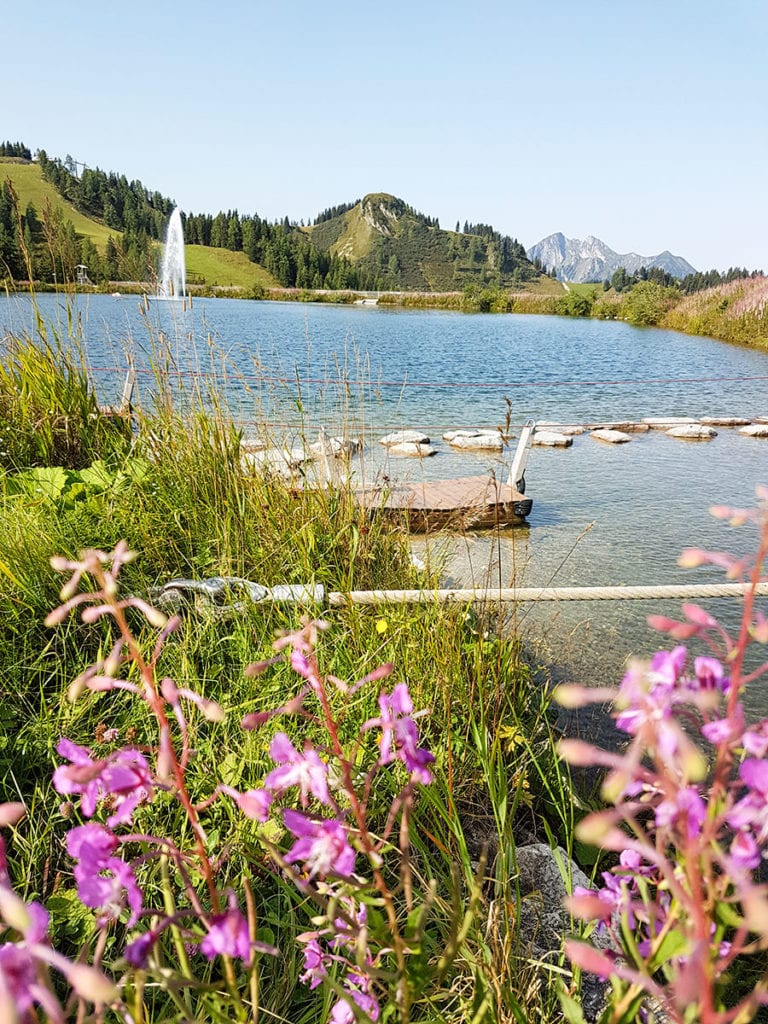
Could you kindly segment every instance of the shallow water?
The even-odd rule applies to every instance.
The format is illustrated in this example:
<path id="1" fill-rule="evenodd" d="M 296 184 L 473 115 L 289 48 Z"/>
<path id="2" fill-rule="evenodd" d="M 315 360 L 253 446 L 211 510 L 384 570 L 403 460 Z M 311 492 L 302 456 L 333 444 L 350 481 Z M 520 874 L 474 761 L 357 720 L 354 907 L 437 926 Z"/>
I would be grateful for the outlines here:
<path id="1" fill-rule="evenodd" d="M 535 316 L 484 315 L 225 300 L 196 300 L 189 310 L 177 302 L 152 304 L 143 316 L 136 297 L 91 296 L 77 305 L 94 377 L 105 401 L 116 402 L 122 388 L 126 350 L 135 359 L 143 402 L 152 400 L 153 339 L 164 336 L 168 371 L 186 386 L 212 376 L 226 391 L 232 413 L 248 432 L 266 415 L 289 440 L 304 432 L 311 438 L 320 424 L 363 436 L 372 468 L 393 477 L 444 478 L 505 469 L 493 455 L 455 454 L 439 437 L 448 428 L 503 425 L 510 400 L 513 425 L 533 419 L 581 423 L 677 415 L 768 416 L 768 354 L 667 331 L 638 329 L 622 323 Z M 525 477 L 534 505 L 528 526 L 497 536 L 479 534 L 431 545 L 432 555 L 447 558 L 446 572 L 456 584 L 503 583 L 571 585 L 714 582 L 720 575 L 710 570 L 679 570 L 674 562 L 685 546 L 726 549 L 750 544 L 746 531 L 732 531 L 706 512 L 711 503 L 751 504 L 756 483 L 768 483 L 768 443 L 722 427 L 713 442 L 679 442 L 657 431 L 635 435 L 628 445 L 608 446 L 581 435 L 568 450 L 532 448 Z M 606 682 L 617 677 L 629 652 L 649 653 L 659 641 L 643 623 L 650 610 L 675 614 L 676 606 L 631 602 L 571 603 L 517 608 L 517 621 L 542 644 L 542 653 L 578 679 Z M 437 457 L 421 461 L 387 458 L 375 441 L 383 432 L 404 427 L 423 429 L 439 449 Z M 32 313 L 27 299 L 0 300 L 0 326 L 32 327 Z M 51 295 L 39 297 L 44 315 L 67 325 L 61 301 Z M 709 606 L 733 625 L 737 603 L 720 599 Z M 755 709 L 768 711 L 768 701 L 758 691 L 750 698 Z"/>

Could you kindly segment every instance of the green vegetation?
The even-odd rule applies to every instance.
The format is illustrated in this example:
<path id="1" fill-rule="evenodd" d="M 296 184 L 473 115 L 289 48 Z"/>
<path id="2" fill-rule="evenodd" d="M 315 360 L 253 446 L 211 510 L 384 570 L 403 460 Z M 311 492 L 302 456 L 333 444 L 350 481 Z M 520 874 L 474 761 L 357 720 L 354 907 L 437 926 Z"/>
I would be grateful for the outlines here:
<path id="1" fill-rule="evenodd" d="M 442 231 L 437 220 L 418 212 L 396 197 L 383 193 L 369 194 L 355 205 L 348 204 L 325 212 L 308 231 L 317 246 L 351 260 L 354 265 L 377 279 L 386 290 L 442 292 L 461 290 L 471 284 L 495 288 L 514 287 L 520 289 L 541 278 L 540 271 L 528 260 L 521 244 L 515 239 L 501 235 L 490 226 L 465 224 L 463 232 Z"/>
<path id="2" fill-rule="evenodd" d="M 364 513 L 345 488 L 313 489 L 263 473 L 242 459 L 241 434 L 231 426 L 219 389 L 171 393 L 160 372 L 152 406 L 135 409 L 129 439 L 99 409 L 89 391 L 75 336 L 63 340 L 41 321 L 37 337 L 14 339 L 3 380 L 22 380 L 25 398 L 11 413 L 21 437 L 33 438 L 52 395 L 66 413 L 68 437 L 78 439 L 78 448 L 48 448 L 48 455 L 20 445 L 6 456 L 0 476 L 0 671 L 3 681 L 0 799 L 23 800 L 29 811 L 13 845 L 12 879 L 24 897 L 40 899 L 51 913 L 54 943 L 71 955 L 92 935 L 93 914 L 74 900 L 63 836 L 70 823 L 49 783 L 60 735 L 92 748 L 108 728 L 144 743 L 145 722 L 125 693 L 89 694 L 73 705 L 65 700 L 69 683 L 115 641 L 110 626 L 71 620 L 53 632 L 42 625 L 61 585 L 48 562 L 55 553 L 71 558 L 83 547 L 111 548 L 122 538 L 140 556 L 124 569 L 125 592 L 146 595 L 168 579 L 235 575 L 264 583 L 320 583 L 333 590 L 435 585 L 435 573 L 413 568 L 406 533 Z M 428 934 L 434 955 L 457 941 L 457 957 L 440 990 L 424 992 L 418 1013 L 424 1020 L 495 1022 L 560 1019 L 556 994 L 562 971 L 560 949 L 552 950 L 552 971 L 541 971 L 516 914 L 515 838 L 532 830 L 571 850 L 574 806 L 568 778 L 556 764 L 547 692 L 536 682 L 497 611 L 435 606 L 322 609 L 331 627 L 319 648 L 323 670 L 350 681 L 390 660 L 398 678 L 407 681 L 416 706 L 432 708 L 420 730 L 437 756 L 436 783 L 419 798 L 411 831 L 418 878 L 434 879 L 435 893 Z M 227 722 L 194 730 L 194 775 L 203 789 L 213 776 L 242 790 L 258 784 L 271 765 L 267 752 L 273 728 L 244 734 L 238 723 L 244 714 L 277 706 L 288 697 L 295 678 L 285 666 L 253 681 L 242 674 L 246 663 L 270 656 L 275 631 L 296 627 L 301 608 L 265 603 L 219 617 L 191 607 L 164 650 L 159 670 L 227 708 Z M 296 983 L 302 960 L 294 937 L 308 927 L 307 909 L 249 855 L 249 823 L 235 820 L 221 806 L 206 821 L 229 840 L 223 878 L 255 872 L 258 915 L 282 955 L 260 967 L 260 1002 L 265 1018 L 316 1023 L 324 1019 L 323 1000 Z M 351 737 L 365 720 L 376 714 L 375 694 L 365 690 L 345 701 L 344 736 Z M 173 833 L 166 801 L 139 810 L 141 830 Z M 485 885 L 457 935 L 484 847 L 488 855 Z M 144 1013 L 147 1021 L 178 1019 L 167 1002 L 147 991 Z M 371 821 L 383 826 L 390 798 L 384 787 L 371 804 Z M 124 930 L 117 925 L 107 948 L 107 963 Z"/>

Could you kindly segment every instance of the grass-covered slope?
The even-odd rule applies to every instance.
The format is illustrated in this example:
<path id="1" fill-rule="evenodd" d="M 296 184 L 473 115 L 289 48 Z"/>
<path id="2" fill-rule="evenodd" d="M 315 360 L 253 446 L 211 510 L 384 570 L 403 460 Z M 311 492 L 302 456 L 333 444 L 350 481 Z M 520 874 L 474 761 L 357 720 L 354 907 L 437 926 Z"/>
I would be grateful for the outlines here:
<path id="1" fill-rule="evenodd" d="M 483 225 L 466 232 L 445 231 L 438 226 L 436 220 L 420 214 L 400 199 L 385 193 L 374 193 L 366 196 L 350 210 L 314 225 L 310 230 L 312 242 L 317 246 L 349 260 L 372 274 L 385 275 L 389 288 L 420 291 L 445 291 L 460 290 L 471 284 L 525 289 L 539 281 L 541 275 L 528 259 L 519 243 Z"/>
<path id="2" fill-rule="evenodd" d="M 23 213 L 31 203 L 39 218 L 43 219 L 46 209 L 60 210 L 64 219 L 71 222 L 77 234 L 89 239 L 103 253 L 110 235 L 115 241 L 121 237 L 121 233 L 80 212 L 57 192 L 53 185 L 43 179 L 40 167 L 37 163 L 24 163 L 0 158 L 0 182 L 10 181 L 18 197 L 19 209 Z M 191 245 L 186 247 L 187 270 L 194 281 L 207 286 L 240 288 L 247 292 L 260 288 L 277 287 L 277 281 L 262 267 L 249 261 L 244 253 L 206 246 Z"/>
<path id="3" fill-rule="evenodd" d="M 34 206 L 38 216 L 42 218 L 48 204 L 53 210 L 61 209 L 65 219 L 71 221 L 77 233 L 90 239 L 99 249 L 103 249 L 109 236 L 118 234 L 102 224 L 82 214 L 70 203 L 63 199 L 52 185 L 44 180 L 39 165 L 35 163 L 21 163 L 0 158 L 0 181 L 10 181 L 18 197 L 19 208 L 23 214 L 30 203 Z"/>

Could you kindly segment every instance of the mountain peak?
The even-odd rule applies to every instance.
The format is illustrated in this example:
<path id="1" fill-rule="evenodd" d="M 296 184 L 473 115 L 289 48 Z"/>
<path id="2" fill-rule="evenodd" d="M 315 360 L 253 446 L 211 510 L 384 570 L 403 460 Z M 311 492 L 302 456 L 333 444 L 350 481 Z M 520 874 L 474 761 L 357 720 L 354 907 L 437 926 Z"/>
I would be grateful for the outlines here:
<path id="1" fill-rule="evenodd" d="M 590 235 L 583 240 L 566 238 L 559 232 L 543 239 L 526 251 L 530 260 L 538 259 L 545 268 L 554 268 L 560 280 L 578 283 L 589 282 L 598 282 L 610 277 L 619 267 L 624 267 L 628 273 L 635 273 L 642 267 L 649 269 L 657 267 L 679 279 L 696 271 L 685 259 L 666 250 L 654 256 L 645 257 L 633 252 L 624 254 L 617 253 L 596 236 Z"/>

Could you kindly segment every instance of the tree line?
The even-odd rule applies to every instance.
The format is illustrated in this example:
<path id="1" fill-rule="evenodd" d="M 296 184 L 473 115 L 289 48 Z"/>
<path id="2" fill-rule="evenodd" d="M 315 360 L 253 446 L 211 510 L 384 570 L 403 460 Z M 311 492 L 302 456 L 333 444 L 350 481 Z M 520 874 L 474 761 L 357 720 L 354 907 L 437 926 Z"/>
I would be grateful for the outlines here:
<path id="1" fill-rule="evenodd" d="M 4 141 L 0 143 L 0 157 L 11 158 L 27 161 L 31 161 L 32 157 L 30 149 L 23 142 L 16 142 Z"/>

